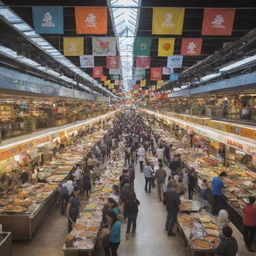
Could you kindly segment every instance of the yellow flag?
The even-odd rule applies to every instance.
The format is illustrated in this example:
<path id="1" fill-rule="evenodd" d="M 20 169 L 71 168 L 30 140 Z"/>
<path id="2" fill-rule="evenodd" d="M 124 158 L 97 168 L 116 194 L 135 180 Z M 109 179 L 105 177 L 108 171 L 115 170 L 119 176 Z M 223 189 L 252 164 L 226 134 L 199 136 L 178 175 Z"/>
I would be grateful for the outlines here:
<path id="1" fill-rule="evenodd" d="M 155 91 L 156 89 L 156 85 L 152 85 L 151 88 L 152 91 Z"/>
<path id="2" fill-rule="evenodd" d="M 111 81 L 110 80 L 106 80 L 105 82 L 104 80 L 104 85 L 107 86 L 109 86 Z"/>
<path id="3" fill-rule="evenodd" d="M 158 80 L 157 83 L 157 89 L 160 89 L 164 83 L 164 80 Z"/>
<path id="4" fill-rule="evenodd" d="M 114 83 L 110 83 L 109 88 L 110 89 L 114 89 L 115 88 Z"/>
<path id="5" fill-rule="evenodd" d="M 158 56 L 172 56 L 174 51 L 175 38 L 159 38 L 158 41 Z"/>
<path id="6" fill-rule="evenodd" d="M 152 30 L 152 34 L 157 34 L 162 35 L 160 34 L 166 35 L 170 34 L 175 35 L 181 35 L 183 30 L 184 16 L 185 12 L 185 8 L 153 8 L 153 13 Z"/>
<path id="7" fill-rule="evenodd" d="M 84 55 L 84 38 L 82 37 L 64 37 L 63 40 L 64 55 L 67 56 L 80 56 Z"/>
<path id="8" fill-rule="evenodd" d="M 143 87 L 147 86 L 146 85 L 146 80 L 141 80 L 140 82 L 140 86 Z"/>

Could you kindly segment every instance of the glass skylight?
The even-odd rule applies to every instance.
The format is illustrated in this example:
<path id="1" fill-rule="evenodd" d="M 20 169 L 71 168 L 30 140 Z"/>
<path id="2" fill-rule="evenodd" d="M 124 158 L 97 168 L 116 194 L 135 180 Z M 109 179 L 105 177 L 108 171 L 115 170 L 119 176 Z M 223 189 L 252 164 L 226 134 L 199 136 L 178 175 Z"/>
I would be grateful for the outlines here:
<path id="1" fill-rule="evenodd" d="M 210 80 L 218 77 L 221 76 L 221 73 L 212 73 L 214 74 L 210 74 L 205 76 L 201 78 L 201 81 L 206 82 L 204 81 L 209 81 Z"/>
<path id="2" fill-rule="evenodd" d="M 124 89 L 127 90 L 128 88 L 129 80 L 133 80 L 133 53 L 134 41 L 137 33 L 137 29 L 139 17 L 139 8 L 141 5 L 141 0 L 108 0 L 108 5 L 110 8 L 112 21 L 117 42 L 120 55 L 121 62 L 121 66 L 123 82 Z"/>

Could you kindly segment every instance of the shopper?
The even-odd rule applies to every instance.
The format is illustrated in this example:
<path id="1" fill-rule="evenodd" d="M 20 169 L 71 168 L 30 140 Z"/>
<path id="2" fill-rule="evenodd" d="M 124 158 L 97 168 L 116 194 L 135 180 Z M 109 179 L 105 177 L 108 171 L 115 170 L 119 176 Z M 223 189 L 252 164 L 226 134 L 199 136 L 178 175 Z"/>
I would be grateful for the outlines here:
<path id="1" fill-rule="evenodd" d="M 193 200 L 193 195 L 195 188 L 197 184 L 197 174 L 195 170 L 196 169 L 192 169 L 188 174 L 188 190 L 189 200 Z"/>
<path id="2" fill-rule="evenodd" d="M 204 179 L 201 185 L 200 190 L 200 198 L 203 200 L 207 200 L 207 192 L 209 189 L 209 185 L 207 180 L 205 179 Z"/>
<path id="3" fill-rule="evenodd" d="M 126 211 L 126 206 L 127 202 L 129 199 L 132 193 L 132 191 L 131 191 L 129 183 L 126 183 L 121 187 L 120 192 L 120 200 L 123 205 L 124 212 L 123 210 L 124 219 L 126 219 L 127 216 Z"/>
<path id="4" fill-rule="evenodd" d="M 132 190 L 134 190 L 134 185 L 135 175 L 135 171 L 133 167 L 131 165 L 128 170 L 128 182 L 130 186 L 131 191 Z"/>
<path id="5" fill-rule="evenodd" d="M 169 167 L 171 171 L 172 176 L 174 176 L 178 174 L 180 170 L 181 166 L 180 156 L 179 155 L 175 155 L 174 159 L 171 163 L 170 161 Z"/>
<path id="6" fill-rule="evenodd" d="M 216 256 L 236 256 L 236 254 L 238 250 L 238 245 L 236 239 L 233 237 L 232 236 L 233 231 L 232 231 L 231 227 L 226 225 L 225 227 L 224 225 L 222 232 L 224 236 L 224 238 L 219 245 L 215 252 Z"/>
<path id="7" fill-rule="evenodd" d="M 143 172 L 143 168 L 145 160 L 145 150 L 142 144 L 140 144 L 140 148 L 139 146 L 137 153 L 138 157 L 138 161 L 140 165 L 140 171 Z"/>
<path id="8" fill-rule="evenodd" d="M 109 197 L 108 200 L 108 205 L 110 210 L 113 211 L 117 218 L 119 218 L 120 214 L 120 212 L 118 208 L 118 203 L 111 197 Z"/>
<path id="9" fill-rule="evenodd" d="M 244 207 L 243 212 L 244 214 L 243 219 L 244 229 L 243 233 L 244 237 L 244 241 L 247 249 L 250 251 L 254 251 L 252 247 L 252 244 L 255 238 L 256 232 L 256 212 L 255 197 L 251 196 L 250 196 L 248 200 L 248 204 Z"/>
<path id="10" fill-rule="evenodd" d="M 165 180 L 167 175 L 166 171 L 163 167 L 163 164 L 161 163 L 159 163 L 159 169 L 156 170 L 155 176 L 157 187 L 157 191 L 159 200 L 162 201 L 163 193 L 163 185 L 165 184 Z"/>
<path id="11" fill-rule="evenodd" d="M 173 236 L 175 235 L 173 231 L 174 224 L 176 223 L 177 219 L 177 215 L 179 211 L 180 200 L 180 196 L 176 190 L 176 186 L 175 182 L 171 181 L 173 182 L 169 182 L 167 186 L 167 190 L 165 194 L 164 193 L 164 198 L 163 203 L 165 204 L 167 211 L 168 215 L 167 216 L 166 225 L 165 227 L 168 233 L 168 236 Z"/>
<path id="12" fill-rule="evenodd" d="M 122 174 L 119 179 L 120 187 L 120 188 L 126 184 L 126 182 L 127 184 L 129 180 L 128 171 L 129 170 L 124 169 L 122 172 Z"/>
<path id="13" fill-rule="evenodd" d="M 126 234 L 126 239 L 129 239 L 129 235 L 131 227 L 132 227 L 132 233 L 135 233 L 136 231 L 136 224 L 138 212 L 138 207 L 140 204 L 139 200 L 136 198 L 136 194 L 134 193 L 132 193 L 129 199 L 126 204 L 125 210 L 128 220 Z"/>
<path id="14" fill-rule="evenodd" d="M 80 203 L 79 199 L 80 189 L 77 187 L 75 187 L 72 195 L 70 199 L 69 200 L 67 208 L 67 212 L 66 212 L 68 219 L 68 232 L 70 233 L 72 229 L 72 225 L 76 223 L 77 218 L 79 214 L 79 209 Z"/>
<path id="15" fill-rule="evenodd" d="M 87 172 L 84 172 L 82 179 L 82 187 L 83 189 L 82 194 L 84 197 L 84 195 L 86 191 L 86 196 L 88 197 L 91 190 L 91 180 L 90 171 L 85 171 Z"/>
<path id="16" fill-rule="evenodd" d="M 164 150 L 162 146 L 163 145 L 159 145 L 159 146 L 156 151 L 156 155 L 158 159 L 162 159 L 160 160 L 164 161 Z"/>
<path id="17" fill-rule="evenodd" d="M 105 255 L 108 256 L 117 256 L 117 250 L 120 244 L 121 240 L 121 224 L 116 215 L 113 211 L 109 211 L 106 215 L 106 217 L 109 223 L 110 229 L 109 236 L 109 240 L 108 247 L 103 249 L 105 249 Z"/>
<path id="18" fill-rule="evenodd" d="M 129 167 L 130 164 L 131 150 L 128 144 L 126 144 L 125 147 L 124 151 L 125 157 L 125 165 L 128 165 Z"/>
<path id="19" fill-rule="evenodd" d="M 153 170 L 150 165 L 148 161 L 147 161 L 145 166 L 144 167 L 145 184 L 145 191 L 151 193 L 152 182 L 153 176 Z"/>
<path id="20" fill-rule="evenodd" d="M 223 196 L 223 191 L 222 191 L 224 187 L 223 180 L 224 177 L 227 177 L 227 173 L 225 172 L 221 172 L 218 177 L 214 177 L 212 181 L 212 191 L 213 201 L 212 214 L 215 216 L 217 216 L 219 212 L 223 207 L 224 203 Z"/>
<path id="21" fill-rule="evenodd" d="M 169 145 L 166 145 L 164 149 L 164 156 L 165 164 L 168 164 L 170 161 L 170 149 Z"/>

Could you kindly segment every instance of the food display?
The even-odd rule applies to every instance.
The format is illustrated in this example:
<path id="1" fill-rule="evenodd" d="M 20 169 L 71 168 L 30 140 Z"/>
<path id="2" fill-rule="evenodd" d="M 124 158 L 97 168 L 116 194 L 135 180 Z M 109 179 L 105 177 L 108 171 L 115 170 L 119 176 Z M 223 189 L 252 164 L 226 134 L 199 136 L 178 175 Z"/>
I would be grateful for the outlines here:
<path id="1" fill-rule="evenodd" d="M 195 239 L 191 241 L 192 246 L 197 249 L 208 249 L 212 248 L 212 246 L 211 242 L 205 239 Z"/>

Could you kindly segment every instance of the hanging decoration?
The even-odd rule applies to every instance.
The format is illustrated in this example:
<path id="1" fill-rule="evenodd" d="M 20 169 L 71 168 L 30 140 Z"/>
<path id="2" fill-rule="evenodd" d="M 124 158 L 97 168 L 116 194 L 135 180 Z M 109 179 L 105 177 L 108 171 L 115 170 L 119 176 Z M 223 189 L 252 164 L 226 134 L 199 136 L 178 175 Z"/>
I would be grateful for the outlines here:
<path id="1" fill-rule="evenodd" d="M 82 37 L 64 37 L 63 40 L 64 55 L 67 56 L 82 56 L 84 53 L 84 38 Z"/>
<path id="2" fill-rule="evenodd" d="M 80 56 L 80 67 L 83 68 L 93 68 L 94 66 L 94 56 L 92 55 L 84 55 Z"/>
<path id="3" fill-rule="evenodd" d="M 101 79 L 101 81 L 105 82 L 106 80 L 107 82 L 107 76 L 102 76 Z"/>
<path id="4" fill-rule="evenodd" d="M 169 80 L 171 81 L 175 81 L 179 79 L 179 74 L 178 73 L 174 73 L 170 75 Z"/>
<path id="5" fill-rule="evenodd" d="M 116 41 L 115 37 L 93 37 L 92 39 L 93 55 L 96 56 L 116 56 Z"/>
<path id="6" fill-rule="evenodd" d="M 106 80 L 105 82 L 104 80 L 104 85 L 107 86 L 109 86 L 111 82 L 111 80 Z"/>
<path id="7" fill-rule="evenodd" d="M 183 28 L 185 9 L 183 8 L 167 8 L 163 7 L 165 8 L 153 8 L 152 30 L 152 34 L 167 35 L 181 35 L 183 30 Z"/>
<path id="8" fill-rule="evenodd" d="M 47 6 L 45 7 L 32 7 L 33 17 L 33 22 L 35 31 L 40 34 L 64 34 L 63 21 L 63 8 L 61 7 L 53 7 Z"/>
<path id="9" fill-rule="evenodd" d="M 120 80 L 120 75 L 111 75 L 111 80 Z"/>
<path id="10" fill-rule="evenodd" d="M 103 67 L 94 67 L 93 70 L 93 75 L 92 73 L 93 78 L 99 78 L 103 77 Z"/>
<path id="11" fill-rule="evenodd" d="M 134 56 L 149 56 L 150 54 L 151 42 L 151 38 L 147 37 L 138 37 L 135 39 L 134 48 Z"/>
<path id="12" fill-rule="evenodd" d="M 140 81 L 140 86 L 142 87 L 146 87 L 146 80 L 145 79 Z"/>
<path id="13" fill-rule="evenodd" d="M 150 67 L 150 62 L 151 58 L 146 56 L 138 56 L 140 57 L 136 57 L 136 68 L 149 69 Z"/>
<path id="14" fill-rule="evenodd" d="M 175 38 L 159 38 L 158 41 L 158 56 L 169 56 L 173 55 L 174 50 Z"/>
<path id="15" fill-rule="evenodd" d="M 160 89 L 164 83 L 164 80 L 158 80 L 157 83 L 157 89 Z"/>
<path id="16" fill-rule="evenodd" d="M 173 56 L 169 56 L 167 60 L 167 67 L 174 68 L 182 68 L 183 60 L 183 56 L 179 55 L 175 55 Z"/>
<path id="17" fill-rule="evenodd" d="M 75 7 L 76 32 L 78 34 L 107 34 L 108 16 L 106 7 Z"/>
<path id="18" fill-rule="evenodd" d="M 108 69 L 118 69 L 120 65 L 120 57 L 118 56 L 107 56 L 106 59 L 106 64 L 108 65 L 106 65 Z"/>
<path id="19" fill-rule="evenodd" d="M 204 8 L 204 13 L 202 31 L 202 35 L 224 35 L 228 36 L 232 35 L 233 26 L 235 14 L 235 9 L 221 8 L 206 8 L 205 10 Z"/>
<path id="20" fill-rule="evenodd" d="M 201 55 L 202 42 L 202 38 L 183 38 L 182 41 L 181 51 L 181 55 L 192 56 L 197 56 Z"/>
<path id="21" fill-rule="evenodd" d="M 139 80 L 143 79 L 145 76 L 145 69 L 135 68 L 134 71 L 134 80 L 138 81 Z"/>
<path id="22" fill-rule="evenodd" d="M 121 74 L 121 69 L 109 69 L 109 73 L 110 75 L 114 75 Z"/>
<path id="23" fill-rule="evenodd" d="M 169 67 L 163 67 L 162 70 L 163 68 L 162 74 L 165 75 L 171 75 L 169 74 L 174 73 L 174 69 Z"/>
<path id="24" fill-rule="evenodd" d="M 151 68 L 151 81 L 163 80 L 162 79 L 162 68 L 158 67 L 153 67 L 155 68 Z"/>

